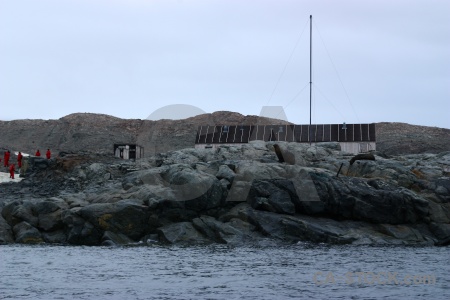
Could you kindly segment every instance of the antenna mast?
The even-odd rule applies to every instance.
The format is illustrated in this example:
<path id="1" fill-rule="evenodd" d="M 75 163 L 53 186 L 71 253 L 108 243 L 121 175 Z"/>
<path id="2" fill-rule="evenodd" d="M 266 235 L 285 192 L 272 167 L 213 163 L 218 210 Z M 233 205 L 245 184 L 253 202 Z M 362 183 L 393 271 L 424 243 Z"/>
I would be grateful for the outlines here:
<path id="1" fill-rule="evenodd" d="M 310 144 L 311 146 L 311 114 L 312 108 L 311 110 L 312 104 L 312 15 L 310 15 L 310 116 L 309 129 L 309 133 L 308 135 Z"/>

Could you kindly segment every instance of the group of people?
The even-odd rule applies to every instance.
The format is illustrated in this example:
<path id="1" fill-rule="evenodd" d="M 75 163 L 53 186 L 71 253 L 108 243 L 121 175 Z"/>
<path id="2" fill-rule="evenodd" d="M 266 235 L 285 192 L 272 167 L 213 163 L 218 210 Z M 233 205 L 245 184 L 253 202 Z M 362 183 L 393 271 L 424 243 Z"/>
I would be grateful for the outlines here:
<path id="1" fill-rule="evenodd" d="M 8 150 L 4 152 L 3 162 L 4 166 L 4 167 L 9 168 L 10 178 L 14 180 L 15 168 L 15 164 L 13 163 L 9 163 L 11 156 L 11 154 L 9 150 Z M 19 151 L 17 155 L 17 164 L 19 169 L 23 168 L 22 167 L 23 156 L 21 152 Z M 46 156 L 47 160 L 51 158 L 51 153 L 50 149 L 47 149 Z M 41 155 L 39 149 L 35 152 L 35 156 L 40 157 Z M 1 163 L 1 159 L 0 157 L 0 161 Z"/>
<path id="2" fill-rule="evenodd" d="M 48 149 L 47 148 L 46 157 L 48 159 L 52 158 L 51 157 L 51 151 Z M 40 157 L 41 155 L 40 150 L 38 149 L 35 154 L 35 156 Z"/>

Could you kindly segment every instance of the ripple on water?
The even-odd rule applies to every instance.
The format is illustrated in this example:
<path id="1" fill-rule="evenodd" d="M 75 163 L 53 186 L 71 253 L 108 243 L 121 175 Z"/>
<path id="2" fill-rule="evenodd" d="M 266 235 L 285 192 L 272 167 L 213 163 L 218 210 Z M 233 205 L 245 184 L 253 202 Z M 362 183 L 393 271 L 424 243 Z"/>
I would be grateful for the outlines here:
<path id="1" fill-rule="evenodd" d="M 0 299 L 196 299 L 288 299 L 297 298 L 320 299 L 326 298 L 343 299 L 407 298 L 416 299 L 427 297 L 435 299 L 450 299 L 449 259 L 450 252 L 448 247 L 427 247 L 421 248 L 403 247 L 335 246 L 306 244 L 276 247 L 230 247 L 222 245 L 195 247 L 118 247 L 32 246 L 12 245 L 0 246 Z M 433 274 L 437 279 L 435 284 L 369 284 L 363 281 L 358 282 L 356 274 L 353 283 L 345 282 L 347 272 L 377 273 L 382 272 L 396 273 L 399 279 L 406 275 L 421 274 Z"/>

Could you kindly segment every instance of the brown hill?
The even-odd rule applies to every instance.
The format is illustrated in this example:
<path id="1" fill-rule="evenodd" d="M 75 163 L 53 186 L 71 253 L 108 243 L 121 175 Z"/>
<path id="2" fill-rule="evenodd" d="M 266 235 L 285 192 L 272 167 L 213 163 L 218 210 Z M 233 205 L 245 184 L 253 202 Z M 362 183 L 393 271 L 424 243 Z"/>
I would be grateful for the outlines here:
<path id="1" fill-rule="evenodd" d="M 28 120 L 0 121 L 0 149 L 6 149 L 28 153 L 33 153 L 38 149 L 42 151 L 51 148 L 55 154 L 60 151 L 75 152 L 83 151 L 105 153 L 113 153 L 113 143 L 137 143 L 144 147 L 146 156 L 161 152 L 185 148 L 193 146 L 197 129 L 201 125 L 215 125 L 264 124 L 278 124 L 287 122 L 254 116 L 246 116 L 233 112 L 220 111 L 210 114 L 205 114 L 182 120 L 163 120 L 155 121 L 136 119 L 122 119 L 107 115 L 86 113 L 80 113 L 72 114 L 56 120 Z M 413 153 L 434 153 L 446 151 L 450 151 L 450 129 L 412 125 L 401 123 L 377 123 L 377 150 L 390 155 Z"/>
<path id="2" fill-rule="evenodd" d="M 377 150 L 389 155 L 406 154 L 431 153 L 438 153 L 446 151 L 450 151 L 450 129 L 424 126 L 413 125 L 404 123 L 390 123 L 385 122 L 376 124 L 377 144 Z"/>

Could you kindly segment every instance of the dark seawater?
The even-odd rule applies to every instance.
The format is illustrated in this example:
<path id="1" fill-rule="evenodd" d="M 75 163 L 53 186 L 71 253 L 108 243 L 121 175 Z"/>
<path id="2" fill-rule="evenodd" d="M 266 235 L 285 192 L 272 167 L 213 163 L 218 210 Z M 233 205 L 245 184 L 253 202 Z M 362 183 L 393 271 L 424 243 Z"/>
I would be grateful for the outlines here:
<path id="1" fill-rule="evenodd" d="M 328 299 L 450 299 L 450 247 L 393 247 L 339 246 L 298 244 L 289 246 L 247 247 L 231 247 L 220 245 L 188 247 L 88 247 L 39 245 L 35 246 L 11 245 L 0 246 L 0 299 Z"/>

